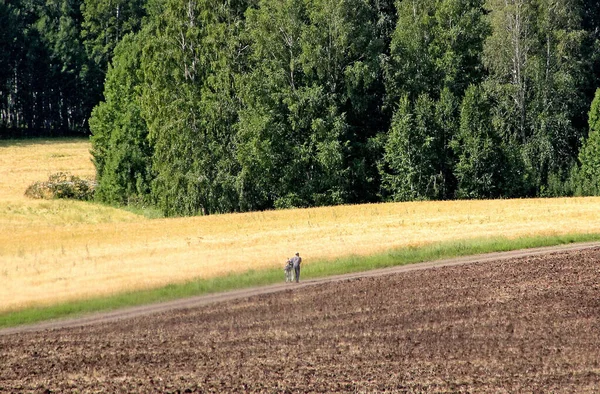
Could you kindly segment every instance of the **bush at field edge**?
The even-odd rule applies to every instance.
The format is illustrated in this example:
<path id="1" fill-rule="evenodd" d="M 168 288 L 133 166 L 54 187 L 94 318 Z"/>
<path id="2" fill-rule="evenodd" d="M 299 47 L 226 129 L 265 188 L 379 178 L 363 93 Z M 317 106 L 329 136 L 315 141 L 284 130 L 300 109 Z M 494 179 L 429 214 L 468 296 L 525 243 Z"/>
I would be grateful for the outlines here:
<path id="1" fill-rule="evenodd" d="M 71 199 L 87 201 L 93 199 L 96 183 L 90 180 L 80 178 L 80 177 L 63 172 L 59 172 L 50 176 L 48 181 L 44 182 L 39 181 L 34 183 L 27 188 L 25 192 L 26 196 L 31 198 L 46 199 L 62 198 L 63 199 Z"/>

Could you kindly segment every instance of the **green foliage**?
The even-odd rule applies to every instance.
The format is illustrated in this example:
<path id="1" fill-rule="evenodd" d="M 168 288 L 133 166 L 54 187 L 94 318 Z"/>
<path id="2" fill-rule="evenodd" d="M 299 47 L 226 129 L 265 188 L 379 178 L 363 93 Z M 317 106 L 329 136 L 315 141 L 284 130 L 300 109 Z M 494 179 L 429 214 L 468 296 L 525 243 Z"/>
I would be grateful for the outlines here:
<path id="1" fill-rule="evenodd" d="M 476 84 L 482 81 L 485 75 L 482 59 L 482 53 L 484 42 L 491 32 L 489 24 L 485 17 L 484 0 L 446 0 L 438 3 L 435 14 L 436 26 L 431 50 L 434 55 L 436 74 L 440 75 L 440 81 L 438 89 L 446 88 L 457 97 L 462 97 L 469 84 Z"/>
<path id="2" fill-rule="evenodd" d="M 140 24 L 143 0 L 114 2 L 101 0 L 58 0 L 50 1 L 16 0 L 8 2 L 1 0 L 0 5 L 0 35 L 3 47 L 0 57 L 0 109 L 0 127 L 29 130 L 28 134 L 41 134 L 52 135 L 86 133 L 88 126 L 87 121 L 94 106 L 100 101 L 106 68 L 114 47 L 124 34 Z M 114 14 L 123 20 L 118 27 L 122 33 L 119 37 L 112 37 L 112 24 L 118 22 L 106 20 Z M 131 19 L 132 9 L 136 9 L 137 14 Z"/>
<path id="3" fill-rule="evenodd" d="M 398 17 L 395 30 L 392 37 L 390 52 L 390 64 L 386 70 L 386 82 L 388 94 L 392 105 L 404 94 L 409 94 L 409 98 L 413 99 L 421 93 L 433 94 L 435 89 L 439 88 L 439 76 L 435 72 L 435 61 L 430 50 L 434 39 L 435 13 L 435 3 L 427 0 L 410 1 L 398 2 Z"/>
<path id="4" fill-rule="evenodd" d="M 456 158 L 451 147 L 451 141 L 458 132 L 459 126 L 459 102 L 454 94 L 447 87 L 441 91 L 440 98 L 436 103 L 435 112 L 435 123 L 437 143 L 437 152 L 435 152 L 436 170 L 438 174 L 435 187 L 434 199 L 450 199 L 454 197 L 454 193 L 456 189 L 456 180 L 453 172 L 456 162 Z"/>
<path id="5" fill-rule="evenodd" d="M 21 56 L 19 47 L 22 40 L 22 22 L 19 24 L 18 15 L 19 11 L 12 2 L 7 3 L 5 0 L 0 0 L 0 40 L 3 44 L 3 48 L 0 52 L 0 92 L 3 92 L 0 96 L 0 110 L 2 114 L 0 117 L 0 126 L 5 127 L 13 123 L 14 112 L 19 112 L 14 108 L 15 104 L 11 100 L 15 90 L 11 88 L 12 82 L 12 77 L 15 72 Z"/>
<path id="6" fill-rule="evenodd" d="M 447 88 L 442 91 L 440 100 L 435 102 L 426 94 L 419 95 L 413 107 L 409 102 L 408 95 L 402 98 L 392 121 L 392 125 L 385 144 L 383 157 L 379 165 L 382 182 L 382 197 L 396 201 L 404 201 L 428 199 L 444 199 L 452 197 L 455 186 L 455 180 L 452 171 L 455 159 L 449 143 L 456 133 L 458 128 L 456 119 L 458 111 L 454 95 Z"/>
<path id="7" fill-rule="evenodd" d="M 458 160 L 454 172 L 458 182 L 456 194 L 458 198 L 478 199 L 485 198 L 495 198 L 503 196 L 504 190 L 503 174 L 506 167 L 506 159 L 503 153 L 500 137 L 496 133 L 491 122 L 491 103 L 480 86 L 471 85 L 466 91 L 461 108 L 459 132 L 451 142 L 451 146 Z"/>
<path id="8" fill-rule="evenodd" d="M 581 164 L 578 177 L 579 194 L 588 195 L 600 195 L 600 89 L 597 89 L 596 94 L 591 106 L 589 113 L 589 133 L 588 137 L 585 141 L 579 154 L 579 160 Z"/>
<path id="9" fill-rule="evenodd" d="M 130 32 L 137 32 L 141 26 L 142 17 L 145 15 L 144 6 L 145 1 L 139 0 L 84 0 L 81 6 L 83 19 L 81 36 L 82 36 L 86 50 L 89 55 L 91 61 L 98 66 L 101 70 L 105 70 L 109 61 L 112 57 L 113 52 L 118 43 Z"/>
<path id="10" fill-rule="evenodd" d="M 484 50 L 484 61 L 490 73 L 485 87 L 496 103 L 493 113 L 494 124 L 506 143 L 518 148 L 521 158 L 523 178 L 526 182 L 524 190 L 532 190 L 532 194 L 539 194 L 546 188 L 549 176 L 553 174 L 567 173 L 577 154 L 584 129 L 575 127 L 589 104 L 582 93 L 586 87 L 584 48 L 588 34 L 582 29 L 579 2 L 570 0 L 561 1 L 545 0 L 530 1 L 520 0 L 508 3 L 498 0 L 487 0 L 492 33 L 486 42 Z"/>
<path id="11" fill-rule="evenodd" d="M 95 182 L 62 172 L 51 174 L 48 181 L 44 182 L 36 182 L 28 187 L 25 192 L 26 196 L 31 198 L 46 199 L 52 199 L 56 198 L 82 200 L 86 201 L 93 199 L 95 188 Z"/>
<path id="12" fill-rule="evenodd" d="M 392 38 L 390 59 L 386 75 L 387 90 L 391 104 L 403 94 L 408 94 L 411 101 L 424 92 L 436 100 L 443 88 L 448 88 L 456 96 L 460 98 L 469 84 L 478 84 L 484 75 L 481 59 L 483 43 L 489 32 L 489 27 L 484 17 L 483 0 L 444 0 L 435 2 L 427 0 L 398 2 L 398 18 L 395 31 Z"/>
<path id="13" fill-rule="evenodd" d="M 570 197 L 577 194 L 581 195 L 581 190 L 579 187 L 579 175 L 578 173 L 579 169 L 576 163 L 573 163 L 568 171 L 557 172 L 549 173 L 548 178 L 547 185 L 543 185 L 540 192 L 540 197 Z"/>
<path id="14" fill-rule="evenodd" d="M 142 82 L 139 73 L 142 35 L 128 35 L 116 47 L 113 63 L 108 72 L 104 95 L 107 100 L 100 103 L 94 110 L 90 119 L 92 154 L 97 173 L 98 185 L 96 196 L 100 201 L 116 204 L 125 204 L 132 200 L 137 201 L 147 199 L 150 189 L 150 182 L 153 175 L 151 167 L 152 148 L 147 139 L 148 130 L 141 116 L 139 93 Z"/>
<path id="15" fill-rule="evenodd" d="M 0 54 L 1 126 L 85 128 L 91 105 L 99 102 L 99 87 L 104 79 L 104 97 L 89 119 L 98 183 L 97 199 L 114 204 L 150 205 L 169 216 L 364 202 L 368 201 L 563 195 L 595 192 L 583 174 L 573 176 L 573 161 L 591 153 L 579 153 L 593 86 L 600 76 L 600 66 L 597 6 L 575 0 L 446 0 L 382 1 L 360 0 L 199 0 L 56 0 L 43 7 L 36 0 L 0 1 L 0 37 L 6 39 L 8 49 Z"/>
<path id="16" fill-rule="evenodd" d="M 102 91 L 107 88 L 104 86 L 109 64 L 113 56 L 115 48 L 128 33 L 136 33 L 141 27 L 142 18 L 145 14 L 144 7 L 146 0 L 83 0 L 81 6 L 82 19 L 81 24 L 81 38 L 86 54 L 85 67 L 82 74 L 85 83 L 86 95 L 92 98 L 96 103 L 102 100 Z"/>
<path id="17" fill-rule="evenodd" d="M 3 0 L 0 6 L 3 22 L 0 33 L 5 39 L 0 57 L 0 68 L 4 74 L 1 80 L 0 108 L 0 125 L 11 128 L 34 129 L 74 130 L 84 131 L 86 127 L 86 118 L 95 103 L 81 91 L 84 87 L 85 52 L 79 40 L 81 19 L 80 5 L 82 0 L 58 0 L 45 3 L 27 0 L 16 0 L 6 4 Z"/>
<path id="18" fill-rule="evenodd" d="M 236 178 L 239 168 L 236 158 L 237 144 L 235 137 L 239 103 L 234 92 L 234 74 L 243 66 L 244 48 L 238 33 L 242 26 L 244 3 L 237 4 L 237 9 L 229 1 L 209 0 L 190 2 L 183 8 L 178 0 L 163 3 L 148 25 L 149 36 L 144 44 L 141 67 L 145 80 L 142 91 L 142 116 L 147 122 L 150 142 L 153 147 L 152 168 L 155 175 L 151 193 L 159 208 L 168 216 L 206 214 L 239 210 L 238 193 L 236 189 Z"/>
<path id="19" fill-rule="evenodd" d="M 390 131 L 385 144 L 385 152 L 382 160 L 380 164 L 380 169 L 382 181 L 382 194 L 384 198 L 398 201 L 414 199 L 416 193 L 410 189 L 410 183 L 413 177 L 407 170 L 411 170 L 411 149 L 413 145 L 410 140 L 412 135 L 413 125 L 413 121 L 411 107 L 407 96 L 400 99 L 399 105 L 394 115 Z"/>
<path id="20" fill-rule="evenodd" d="M 248 10 L 248 38 L 251 51 L 249 72 L 238 77 L 243 105 L 240 114 L 238 138 L 239 145 L 238 158 L 241 168 L 238 180 L 242 209 L 261 209 L 279 207 L 336 204 L 350 201 L 353 195 L 368 195 L 369 180 L 361 177 L 374 164 L 355 154 L 365 148 L 377 131 L 373 129 L 381 120 L 367 122 L 368 116 L 378 117 L 377 113 L 366 112 L 382 101 L 373 90 L 381 86 L 381 75 L 379 57 L 385 43 L 376 24 L 382 14 L 381 10 L 365 2 L 356 0 L 344 2 L 296 0 L 277 1 L 262 0 L 256 9 Z"/>
<path id="21" fill-rule="evenodd" d="M 384 155 L 379 167 L 382 180 L 382 195 L 398 200 L 453 198 L 456 187 L 454 173 L 455 157 L 449 146 L 458 130 L 458 105 L 468 84 L 480 82 L 484 76 L 481 55 L 484 40 L 489 33 L 489 27 L 485 19 L 481 1 L 448 0 L 436 2 L 418 1 L 398 3 L 398 20 L 391 44 L 391 53 L 386 72 L 386 85 L 390 106 L 400 96 L 405 95 L 413 107 L 414 119 L 407 123 L 405 114 L 394 115 Z M 401 103 L 399 110 L 405 111 L 406 103 Z M 426 104 L 424 97 L 429 97 L 430 104 Z"/>
<path id="22" fill-rule="evenodd" d="M 440 178 L 435 161 L 439 150 L 439 142 L 435 133 L 434 116 L 434 104 L 428 95 L 420 95 L 412 108 L 407 96 L 403 97 L 392 121 L 392 126 L 385 149 L 382 170 L 382 188 L 385 195 L 389 195 L 392 200 L 400 201 L 435 198 L 439 191 L 437 187 Z"/>

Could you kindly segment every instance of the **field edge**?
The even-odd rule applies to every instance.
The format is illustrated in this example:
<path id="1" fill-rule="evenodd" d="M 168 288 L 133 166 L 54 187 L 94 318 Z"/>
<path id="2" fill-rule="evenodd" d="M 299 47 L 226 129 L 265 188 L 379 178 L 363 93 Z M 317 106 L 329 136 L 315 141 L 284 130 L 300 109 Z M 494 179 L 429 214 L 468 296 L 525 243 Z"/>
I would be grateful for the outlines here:
<path id="1" fill-rule="evenodd" d="M 282 269 L 255 270 L 208 279 L 191 280 L 184 283 L 176 283 L 152 289 L 114 294 L 110 296 L 70 301 L 54 305 L 33 307 L 0 313 L 0 329 L 34 324 L 47 321 L 81 317 L 93 313 L 108 312 L 131 307 L 159 303 L 197 296 L 220 293 L 254 287 L 266 286 L 282 282 L 283 278 Z M 469 239 L 393 249 L 384 252 L 366 256 L 351 255 L 328 260 L 313 261 L 303 267 L 301 279 L 315 279 L 392 267 L 489 253 L 510 251 L 600 241 L 600 234 L 573 234 L 534 236 L 512 239 L 501 237 Z"/>

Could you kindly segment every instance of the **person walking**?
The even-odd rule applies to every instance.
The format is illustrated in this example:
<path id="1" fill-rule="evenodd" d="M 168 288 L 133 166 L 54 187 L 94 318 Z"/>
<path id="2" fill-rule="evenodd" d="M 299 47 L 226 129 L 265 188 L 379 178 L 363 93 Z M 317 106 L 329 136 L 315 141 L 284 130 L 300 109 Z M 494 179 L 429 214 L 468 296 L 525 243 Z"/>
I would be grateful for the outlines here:
<path id="1" fill-rule="evenodd" d="M 297 284 L 299 282 L 300 274 L 300 267 L 302 260 L 302 259 L 299 254 L 299 252 L 296 252 L 295 256 L 291 259 L 293 265 L 294 273 L 294 277 Z"/>

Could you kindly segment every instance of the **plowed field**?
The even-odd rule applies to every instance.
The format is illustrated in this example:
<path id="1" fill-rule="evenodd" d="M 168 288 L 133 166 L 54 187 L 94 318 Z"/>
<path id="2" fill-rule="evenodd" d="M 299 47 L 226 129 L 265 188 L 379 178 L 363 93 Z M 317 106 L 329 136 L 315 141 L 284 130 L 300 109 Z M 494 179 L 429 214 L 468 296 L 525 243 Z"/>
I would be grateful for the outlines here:
<path id="1" fill-rule="evenodd" d="M 600 386 L 600 248 L 421 270 L 300 287 L 290 283 L 288 290 L 192 308 L 79 327 L 0 335 L 0 392 L 426 392 L 597 392 Z"/>

